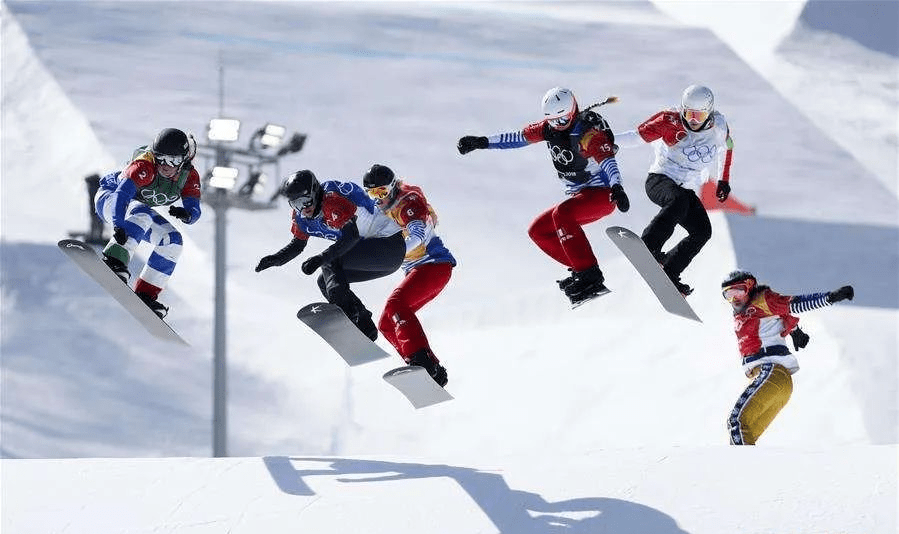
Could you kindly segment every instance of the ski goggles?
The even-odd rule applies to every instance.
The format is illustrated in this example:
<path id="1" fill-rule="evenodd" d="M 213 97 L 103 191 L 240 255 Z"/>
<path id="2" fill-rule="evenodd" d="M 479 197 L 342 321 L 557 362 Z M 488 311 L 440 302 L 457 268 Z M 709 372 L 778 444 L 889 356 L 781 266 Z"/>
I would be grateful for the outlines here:
<path id="1" fill-rule="evenodd" d="M 570 116 L 564 116 L 562 117 L 554 118 L 547 121 L 550 126 L 557 129 L 561 128 L 567 125 L 570 121 Z"/>
<path id="2" fill-rule="evenodd" d="M 730 286 L 724 289 L 722 292 L 723 297 L 729 302 L 739 302 L 745 300 L 748 294 L 748 288 L 744 285 L 736 285 L 734 286 Z"/>
<path id="3" fill-rule="evenodd" d="M 288 199 L 288 203 L 295 211 L 301 212 L 306 209 L 307 209 L 313 205 L 313 200 L 314 200 L 312 196 L 300 196 L 292 199 Z"/>
<path id="4" fill-rule="evenodd" d="M 710 115 L 710 112 L 690 109 L 683 109 L 683 116 L 686 121 L 691 124 L 701 124 L 707 120 Z"/>
<path id="5" fill-rule="evenodd" d="M 393 181 L 389 184 L 370 188 L 366 188 L 366 193 L 372 198 L 378 200 L 383 200 L 389 196 L 394 186 L 395 181 Z"/>
<path id="6" fill-rule="evenodd" d="M 157 163 L 161 165 L 165 165 L 173 167 L 178 167 L 184 162 L 184 157 L 179 155 L 155 154 L 154 153 L 154 157 Z"/>

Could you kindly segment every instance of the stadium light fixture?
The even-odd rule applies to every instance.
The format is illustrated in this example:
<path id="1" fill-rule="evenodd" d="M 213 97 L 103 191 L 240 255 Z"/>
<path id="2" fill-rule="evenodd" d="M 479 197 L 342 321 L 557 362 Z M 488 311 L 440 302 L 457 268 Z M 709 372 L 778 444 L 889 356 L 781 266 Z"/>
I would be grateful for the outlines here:
<path id="1" fill-rule="evenodd" d="M 287 143 L 278 150 L 277 155 L 280 157 L 292 153 L 299 152 L 304 146 L 307 136 L 304 134 L 294 133 Z"/>
<path id="2" fill-rule="evenodd" d="M 227 191 L 232 190 L 236 184 L 239 173 L 238 169 L 233 167 L 215 166 L 212 170 L 208 185 L 211 187 Z"/>
<path id="3" fill-rule="evenodd" d="M 249 197 L 255 194 L 261 193 L 268 179 L 267 175 L 263 172 L 259 170 L 251 170 L 249 179 L 241 187 L 237 193 L 242 196 Z"/>
<path id="4" fill-rule="evenodd" d="M 208 125 L 207 137 L 211 141 L 217 141 L 232 142 L 237 140 L 239 136 L 240 121 L 236 119 L 220 119 L 211 119 Z"/>
<path id="5" fill-rule="evenodd" d="M 261 131 L 260 142 L 263 148 L 271 148 L 279 146 L 282 142 L 286 132 L 286 128 L 282 126 L 269 123 L 259 130 Z"/>

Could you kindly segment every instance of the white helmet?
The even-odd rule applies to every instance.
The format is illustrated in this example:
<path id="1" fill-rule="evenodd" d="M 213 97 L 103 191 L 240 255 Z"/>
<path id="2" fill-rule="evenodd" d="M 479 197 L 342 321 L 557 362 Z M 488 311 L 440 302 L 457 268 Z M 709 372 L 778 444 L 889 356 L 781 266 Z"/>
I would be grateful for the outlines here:
<path id="1" fill-rule="evenodd" d="M 705 86 L 697 85 L 691 85 L 684 90 L 682 97 L 682 109 L 681 113 L 684 121 L 691 129 L 696 130 L 700 129 L 706 122 L 711 114 L 714 110 L 714 96 L 711 90 Z"/>
<path id="2" fill-rule="evenodd" d="M 578 110 L 578 104 L 572 92 L 568 89 L 560 87 L 554 87 L 548 91 L 543 97 L 541 106 L 544 117 L 552 127 L 558 130 L 563 130 L 571 123 Z"/>

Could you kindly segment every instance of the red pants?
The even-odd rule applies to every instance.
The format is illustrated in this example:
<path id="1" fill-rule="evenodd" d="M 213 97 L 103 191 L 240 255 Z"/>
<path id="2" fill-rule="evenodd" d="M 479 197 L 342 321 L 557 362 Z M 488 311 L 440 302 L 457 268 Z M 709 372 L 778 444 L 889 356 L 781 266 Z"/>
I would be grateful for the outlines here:
<path id="1" fill-rule="evenodd" d="M 615 204 L 610 198 L 610 188 L 590 187 L 582 190 L 570 198 L 544 212 L 535 219 L 529 229 L 528 234 L 541 250 L 560 263 L 577 271 L 582 271 L 596 265 L 597 261 L 590 245 L 582 228 L 583 225 L 596 221 L 612 212 L 615 208 Z"/>
<path id="2" fill-rule="evenodd" d="M 407 273 L 403 280 L 387 299 L 384 310 L 380 318 L 378 327 L 383 335 L 396 349 L 401 357 L 406 361 L 415 352 L 424 348 L 430 349 L 427 338 L 415 313 L 439 294 L 449 281 L 453 266 L 448 263 L 427 263 L 416 267 Z"/>

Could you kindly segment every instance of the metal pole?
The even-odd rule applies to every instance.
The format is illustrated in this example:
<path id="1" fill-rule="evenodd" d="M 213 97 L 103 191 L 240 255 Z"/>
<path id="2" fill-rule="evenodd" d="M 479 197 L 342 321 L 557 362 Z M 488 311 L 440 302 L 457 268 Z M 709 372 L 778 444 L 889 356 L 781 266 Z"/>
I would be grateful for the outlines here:
<path id="1" fill-rule="evenodd" d="M 218 198 L 214 209 L 215 213 L 215 306 L 214 329 L 214 389 L 213 412 L 213 457 L 227 457 L 227 377 L 226 354 L 226 294 L 225 290 L 226 244 L 227 200 Z M 223 190 L 215 192 L 223 197 Z"/>
<path id="2" fill-rule="evenodd" d="M 227 385 L 226 340 L 226 231 L 228 200 L 224 191 L 216 189 L 213 207 L 215 214 L 215 288 L 213 387 L 213 457 L 227 457 Z M 223 54 L 220 49 L 218 70 L 219 78 L 219 117 L 222 117 L 224 102 L 224 75 Z M 229 157 L 219 144 L 216 148 L 215 165 L 227 165 Z"/>
<path id="3" fill-rule="evenodd" d="M 222 50 L 219 50 L 218 59 L 219 88 L 218 117 L 221 118 L 223 117 L 224 100 L 224 73 L 223 54 Z"/>

